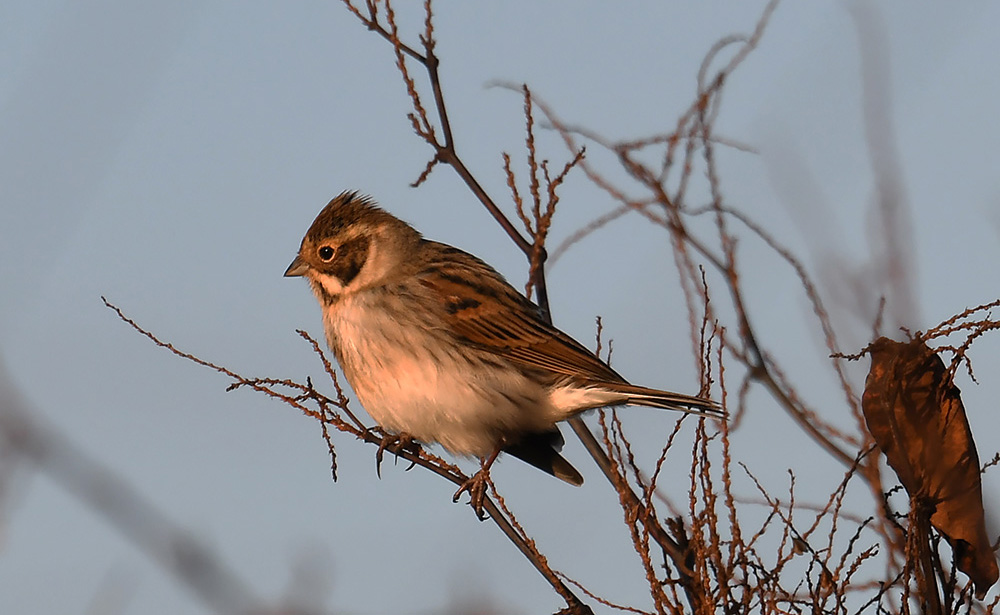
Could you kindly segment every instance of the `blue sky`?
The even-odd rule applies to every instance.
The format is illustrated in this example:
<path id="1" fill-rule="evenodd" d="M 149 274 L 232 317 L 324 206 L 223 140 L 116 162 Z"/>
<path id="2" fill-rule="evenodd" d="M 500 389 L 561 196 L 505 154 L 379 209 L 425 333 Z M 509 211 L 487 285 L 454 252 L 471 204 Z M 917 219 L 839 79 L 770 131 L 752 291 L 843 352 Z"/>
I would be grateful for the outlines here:
<path id="1" fill-rule="evenodd" d="M 527 271 L 522 258 L 449 169 L 440 168 L 420 190 L 409 188 L 429 157 L 404 118 L 409 106 L 386 43 L 363 28 L 338 2 L 72 2 L 45 0 L 0 6 L 0 352 L 6 368 L 39 417 L 134 485 L 169 517 L 212 546 L 266 600 L 279 601 L 298 567 L 312 569 L 330 610 L 362 613 L 438 611 L 458 601 L 488 599 L 502 612 L 555 611 L 559 602 L 496 529 L 450 501 L 451 484 L 397 467 L 374 476 L 373 449 L 341 440 L 341 482 L 330 482 L 328 455 L 317 424 L 248 391 L 226 393 L 224 378 L 160 351 L 123 325 L 100 302 L 102 294 L 169 342 L 248 375 L 302 378 L 322 370 L 294 329 L 321 334 L 319 311 L 304 282 L 281 278 L 315 212 L 342 189 L 360 189 L 431 237 L 476 252 L 520 286 Z M 669 131 L 692 99 L 700 59 L 720 36 L 752 30 L 764 3 L 439 2 L 435 4 L 443 80 L 460 152 L 494 198 L 506 199 L 501 151 L 524 163 L 522 101 L 493 82 L 527 83 L 568 121 L 622 139 Z M 920 329 L 1000 295 L 1000 176 L 997 172 L 1000 4 L 980 0 L 951 6 L 926 2 L 889 5 L 862 17 L 885 45 L 891 126 L 905 196 L 911 207 L 917 304 L 907 307 Z M 851 1 L 780 4 L 759 47 L 727 86 L 717 132 L 758 149 L 758 153 L 725 152 L 720 161 L 726 201 L 753 216 L 801 256 L 818 280 L 866 264 L 875 181 L 865 140 L 860 52 Z M 79 612 L 101 596 L 120 596 L 128 613 L 208 612 L 96 515 L 42 474 L 24 473 L 1 494 L 0 613 Z M 615 343 L 615 367 L 634 382 L 689 392 L 697 389 L 687 341 L 686 319 L 666 234 L 629 216 L 577 245 L 549 271 L 552 308 L 557 325 L 589 345 L 598 314 Z M 567 487 L 516 462 L 502 462 L 494 476 L 555 566 L 611 599 L 645 608 L 643 579 L 610 491 L 578 445 L 569 443 L 567 453 L 588 478 L 583 489 Z M 773 351 L 822 415 L 842 424 L 847 419 L 807 304 L 783 263 L 748 238 L 742 246 L 751 312 Z M 739 455 L 780 494 L 791 466 L 819 501 L 838 484 L 843 470 L 824 459 L 763 391 L 752 392 L 746 426 L 733 443 Z M 999 343 L 987 335 L 971 353 L 981 384 L 959 380 L 982 458 L 994 454 Z M 555 243 L 616 204 L 577 174 L 567 183 L 553 233 Z M 673 426 L 673 416 L 637 408 L 626 416 L 651 452 Z M 558 138 L 546 133 L 539 142 L 553 162 L 567 157 Z M 863 325 L 843 317 L 844 341 L 864 345 Z M 986 478 L 988 509 L 1000 492 L 995 471 Z M 592 147 L 591 160 L 613 170 L 609 157 Z M 850 301 L 827 286 L 829 304 Z M 419 24 L 419 14 L 402 11 L 407 24 Z"/>

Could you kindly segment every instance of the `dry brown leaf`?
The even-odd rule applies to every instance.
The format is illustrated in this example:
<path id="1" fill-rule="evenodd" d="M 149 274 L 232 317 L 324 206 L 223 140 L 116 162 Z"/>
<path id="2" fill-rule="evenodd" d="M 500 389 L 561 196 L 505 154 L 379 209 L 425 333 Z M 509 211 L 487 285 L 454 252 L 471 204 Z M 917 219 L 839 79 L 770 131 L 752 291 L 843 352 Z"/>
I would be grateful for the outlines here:
<path id="1" fill-rule="evenodd" d="M 922 498 L 934 509 L 930 522 L 950 541 L 958 568 L 972 579 L 978 597 L 982 599 L 998 578 L 998 566 L 986 533 L 979 459 L 958 389 L 951 380 L 942 360 L 919 338 L 905 344 L 881 337 L 868 347 L 871 365 L 862 402 L 863 411 L 870 433 L 911 497 Z"/>

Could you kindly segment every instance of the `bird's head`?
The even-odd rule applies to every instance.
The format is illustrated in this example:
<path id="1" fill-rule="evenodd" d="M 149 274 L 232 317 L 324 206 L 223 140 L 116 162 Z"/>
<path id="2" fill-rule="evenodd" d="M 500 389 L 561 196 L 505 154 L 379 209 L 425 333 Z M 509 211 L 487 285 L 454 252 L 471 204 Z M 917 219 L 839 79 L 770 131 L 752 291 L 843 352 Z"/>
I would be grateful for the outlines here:
<path id="1" fill-rule="evenodd" d="M 302 240 L 299 252 L 285 272 L 286 277 L 302 276 L 307 278 L 321 302 L 332 303 L 342 296 L 362 289 L 384 285 L 403 275 L 422 241 L 420 234 L 406 223 L 379 208 L 372 199 L 354 192 L 345 192 L 336 197 L 319 213 Z"/>

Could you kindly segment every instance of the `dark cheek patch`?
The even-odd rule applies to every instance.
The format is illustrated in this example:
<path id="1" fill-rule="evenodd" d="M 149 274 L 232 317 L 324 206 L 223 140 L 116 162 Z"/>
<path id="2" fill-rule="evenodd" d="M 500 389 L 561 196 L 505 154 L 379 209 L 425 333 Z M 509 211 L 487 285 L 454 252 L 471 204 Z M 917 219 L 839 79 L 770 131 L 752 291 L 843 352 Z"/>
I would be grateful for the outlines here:
<path id="1" fill-rule="evenodd" d="M 327 271 L 338 278 L 344 286 L 349 285 L 354 278 L 359 274 L 368 256 L 369 238 L 361 236 L 343 243 L 338 249 L 334 259 L 327 267 Z"/>

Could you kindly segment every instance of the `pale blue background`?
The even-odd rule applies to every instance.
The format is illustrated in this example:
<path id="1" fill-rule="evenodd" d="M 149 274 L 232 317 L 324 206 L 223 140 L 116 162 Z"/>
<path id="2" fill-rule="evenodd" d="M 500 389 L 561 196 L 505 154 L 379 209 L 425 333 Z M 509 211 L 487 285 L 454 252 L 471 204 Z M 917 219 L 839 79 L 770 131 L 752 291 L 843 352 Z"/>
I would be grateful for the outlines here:
<path id="1" fill-rule="evenodd" d="M 434 238 L 475 251 L 521 285 L 526 268 L 521 257 L 451 171 L 441 167 L 419 191 L 408 188 L 429 156 L 404 119 L 409 106 L 386 43 L 364 29 L 337 1 L 148 3 L 44 0 L 0 5 L 0 348 L 7 367 L 41 416 L 132 483 L 166 514 L 212 546 L 266 601 L 277 603 L 302 567 L 316 575 L 316 601 L 339 613 L 431 612 L 487 603 L 500 612 L 553 612 L 560 602 L 496 529 L 449 500 L 454 487 L 425 473 L 387 466 L 376 481 L 372 448 L 339 438 L 341 482 L 330 483 L 328 455 L 316 423 L 256 394 L 224 392 L 226 379 L 160 351 L 119 322 L 99 301 L 103 294 L 164 339 L 247 375 L 301 378 L 321 374 L 318 362 L 293 331 L 300 327 L 321 335 L 319 311 L 304 282 L 281 278 L 314 214 L 341 189 L 361 189 Z M 523 161 L 521 99 L 490 81 L 527 82 L 568 121 L 619 139 L 669 131 L 691 100 L 701 57 L 720 36 L 753 29 L 761 2 L 440 2 L 435 4 L 443 79 L 461 154 L 496 199 L 507 203 L 500 151 Z M 1000 75 L 1000 4 L 977 0 L 963 3 L 880 3 L 891 73 L 886 75 L 902 178 L 913 215 L 918 329 L 1000 295 L 1000 174 L 998 170 Z M 813 273 L 834 248 L 853 266 L 865 263 L 873 179 L 863 131 L 858 40 L 847 2 L 789 2 L 779 6 L 760 46 L 727 86 L 718 132 L 762 151 L 722 154 L 723 195 L 802 255 Z M 110 596 L 121 598 L 123 614 L 203 613 L 207 610 L 90 511 L 43 475 L 18 474 L 4 489 L 0 521 L 0 613 L 73 613 Z M 692 393 L 696 388 L 684 314 L 666 234 L 631 216 L 578 245 L 550 270 L 551 302 L 557 325 L 591 345 L 598 313 L 615 341 L 615 366 L 634 381 Z M 575 490 L 515 462 L 502 462 L 493 474 L 553 565 L 613 600 L 649 609 L 646 587 L 610 491 L 577 444 L 566 449 L 588 480 Z M 748 238 L 740 245 L 751 312 L 768 345 L 824 418 L 849 425 L 806 302 L 785 265 Z M 756 388 L 735 451 L 778 497 L 787 494 L 787 467 L 795 468 L 804 498 L 820 503 L 843 476 Z M 978 341 L 972 354 L 982 386 L 960 380 L 983 458 L 996 452 L 999 345 L 995 334 Z M 578 175 L 566 187 L 553 234 L 555 242 L 615 205 Z M 673 417 L 639 408 L 626 416 L 649 461 L 673 424 Z M 847 343 L 863 344 L 866 325 L 842 317 Z M 567 154 L 551 135 L 540 139 L 545 156 L 560 164 Z M 998 477 L 987 476 L 987 506 L 997 506 Z M 680 457 L 674 494 L 683 502 L 686 470 Z M 592 161 L 612 170 L 608 158 L 592 147 Z M 868 361 L 852 374 L 860 385 Z"/>

